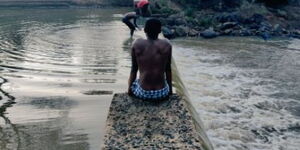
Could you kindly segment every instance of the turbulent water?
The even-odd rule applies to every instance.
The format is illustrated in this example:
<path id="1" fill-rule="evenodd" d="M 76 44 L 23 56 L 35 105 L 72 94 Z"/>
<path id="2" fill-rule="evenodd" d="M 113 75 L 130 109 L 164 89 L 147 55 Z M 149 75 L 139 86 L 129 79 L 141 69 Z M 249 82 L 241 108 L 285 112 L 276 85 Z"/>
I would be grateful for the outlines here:
<path id="1" fill-rule="evenodd" d="M 208 135 L 216 150 L 265 150 L 269 149 L 276 150 L 298 150 L 300 146 L 300 40 L 277 39 L 266 42 L 260 39 L 248 38 L 224 37 L 210 40 L 192 40 L 186 39 L 173 41 L 174 45 L 174 56 L 180 73 L 189 93 L 190 97 L 205 125 Z"/>
<path id="2" fill-rule="evenodd" d="M 1 9 L 0 14 L 0 110 L 0 150 L 26 149 L 31 150 L 46 149 L 50 150 L 67 149 L 73 150 L 94 149 L 100 149 L 104 132 L 105 122 L 112 96 L 116 92 L 125 92 L 130 64 L 128 48 L 131 41 L 127 29 L 120 20 L 119 16 L 127 11 L 125 10 L 105 9 L 101 10 L 77 9 L 13 9 L 9 10 Z"/>

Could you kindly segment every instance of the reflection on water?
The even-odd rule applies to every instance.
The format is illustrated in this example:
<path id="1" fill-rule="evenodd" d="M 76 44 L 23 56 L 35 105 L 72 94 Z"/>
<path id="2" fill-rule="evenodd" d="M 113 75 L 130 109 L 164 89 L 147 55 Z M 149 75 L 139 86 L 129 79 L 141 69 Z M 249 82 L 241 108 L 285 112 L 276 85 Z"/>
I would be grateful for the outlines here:
<path id="1" fill-rule="evenodd" d="M 5 112 L 8 107 L 12 107 L 13 104 L 15 104 L 15 97 L 11 95 L 7 92 L 5 91 L 1 88 L 3 84 L 7 83 L 8 82 L 7 79 L 4 78 L 0 76 L 0 98 L 1 102 L 0 105 L 1 103 L 0 108 L 0 115 L 4 117 L 2 118 L 5 118 L 4 115 Z"/>
<path id="2" fill-rule="evenodd" d="M 15 136 L 11 135 L 16 138 L 14 142 L 17 145 L 13 148 L 17 149 L 19 148 L 20 142 L 19 134 L 18 129 L 16 126 L 17 125 L 12 124 L 10 120 L 6 117 L 4 113 L 6 112 L 7 108 L 12 107 L 15 102 L 15 97 L 11 95 L 2 89 L 2 85 L 8 82 L 7 79 L 4 78 L 0 76 L 1 81 L 0 82 L 0 101 L 2 102 L 0 106 L 0 117 L 2 118 L 6 125 L 10 126 L 11 130 Z M 1 136 L 0 147 L 2 149 L 8 149 L 9 140 L 12 140 L 6 137 L 9 137 L 5 131 L 5 128 L 2 128 L 0 125 L 0 138 Z"/>
<path id="3" fill-rule="evenodd" d="M 175 40 L 174 55 L 180 72 L 196 108 L 201 116 L 206 126 L 208 135 L 216 149 L 233 150 L 242 150 L 255 149 L 294 150 L 299 149 L 300 133 L 300 61 L 300 49 L 299 40 L 278 39 L 266 42 L 262 40 L 253 38 L 223 37 L 209 40 Z"/>
<path id="4" fill-rule="evenodd" d="M 118 17 L 128 10 L 117 9 L 19 9 L 0 9 L 0 116 L 0 150 L 26 149 L 30 150 L 45 149 L 51 150 L 66 149 L 74 150 L 99 149 L 101 145 L 107 113 L 113 93 L 122 92 L 126 89 L 130 62 L 128 50 L 131 41 L 127 39 L 129 33 Z"/>

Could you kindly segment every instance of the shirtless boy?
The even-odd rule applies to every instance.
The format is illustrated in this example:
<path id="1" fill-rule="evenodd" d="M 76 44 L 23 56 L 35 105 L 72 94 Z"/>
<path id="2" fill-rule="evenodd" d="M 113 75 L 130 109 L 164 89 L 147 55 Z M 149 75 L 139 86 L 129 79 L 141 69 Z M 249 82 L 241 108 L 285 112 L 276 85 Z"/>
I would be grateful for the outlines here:
<path id="1" fill-rule="evenodd" d="M 161 22 L 156 19 L 149 19 L 146 23 L 144 30 L 148 39 L 137 39 L 134 43 L 132 47 L 131 53 L 132 59 L 132 66 L 130 75 L 129 80 L 128 94 L 135 97 L 146 100 L 159 100 L 167 98 L 168 96 L 172 94 L 172 82 L 171 67 L 172 47 L 170 43 L 166 40 L 158 39 L 158 36 L 161 31 Z M 140 74 L 139 79 L 137 79 L 137 74 L 138 70 Z"/>
<path id="2" fill-rule="evenodd" d="M 130 33 L 131 37 L 133 36 L 134 32 L 136 29 L 137 28 L 139 29 L 138 25 L 136 23 L 137 18 L 140 17 L 135 13 L 137 12 L 128 12 L 128 14 L 127 12 L 122 20 L 122 22 L 126 24 L 130 30 Z M 133 20 L 133 22 L 130 21 Z"/>

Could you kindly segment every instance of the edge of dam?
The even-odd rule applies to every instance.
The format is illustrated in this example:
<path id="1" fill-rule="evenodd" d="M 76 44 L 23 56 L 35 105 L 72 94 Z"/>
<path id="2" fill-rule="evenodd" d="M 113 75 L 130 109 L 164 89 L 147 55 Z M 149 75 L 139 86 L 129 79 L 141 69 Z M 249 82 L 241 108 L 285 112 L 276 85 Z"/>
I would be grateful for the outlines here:
<path id="1" fill-rule="evenodd" d="M 213 147 L 205 132 L 203 124 L 198 114 L 192 104 L 189 98 L 188 93 L 181 79 L 174 60 L 172 60 L 173 83 L 176 94 L 172 95 L 168 100 L 157 102 L 153 102 L 145 101 L 133 98 L 124 93 L 120 94 L 115 94 L 112 101 L 107 119 L 106 132 L 102 149 L 163 149 L 167 148 L 180 149 L 194 149 L 213 150 Z"/>

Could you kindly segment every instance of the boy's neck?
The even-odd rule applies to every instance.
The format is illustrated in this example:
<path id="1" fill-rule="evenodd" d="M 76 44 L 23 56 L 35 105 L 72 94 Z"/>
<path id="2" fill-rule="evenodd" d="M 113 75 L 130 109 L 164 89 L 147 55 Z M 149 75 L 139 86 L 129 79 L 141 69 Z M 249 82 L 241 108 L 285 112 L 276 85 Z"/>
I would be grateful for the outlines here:
<path id="1" fill-rule="evenodd" d="M 147 35 L 147 40 L 153 41 L 158 40 L 158 37 L 154 38 L 152 38 L 148 36 Z"/>

